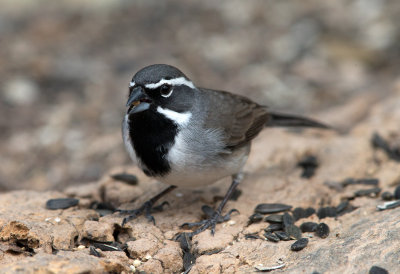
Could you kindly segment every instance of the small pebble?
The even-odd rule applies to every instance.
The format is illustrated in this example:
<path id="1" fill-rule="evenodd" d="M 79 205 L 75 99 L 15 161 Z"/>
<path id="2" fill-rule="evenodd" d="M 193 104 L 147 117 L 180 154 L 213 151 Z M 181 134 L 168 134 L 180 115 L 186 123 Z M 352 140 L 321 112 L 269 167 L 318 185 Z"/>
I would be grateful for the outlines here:
<path id="1" fill-rule="evenodd" d="M 375 197 L 381 192 L 381 188 L 376 187 L 376 188 L 367 189 L 361 190 L 356 191 L 354 194 L 355 197 L 360 197 L 364 196 Z"/>
<path id="2" fill-rule="evenodd" d="M 307 222 L 303 223 L 300 227 L 301 231 L 304 232 L 315 232 L 318 226 L 318 224 L 314 222 Z"/>
<path id="3" fill-rule="evenodd" d="M 397 186 L 395 189 L 394 194 L 394 198 L 398 200 L 400 199 L 400 186 Z"/>
<path id="4" fill-rule="evenodd" d="M 269 204 L 263 203 L 265 204 L 260 204 L 256 206 L 255 211 L 256 213 L 265 214 L 276 213 L 290 210 L 292 207 L 292 206 L 284 204 L 280 204 L 274 203 Z"/>
<path id="5" fill-rule="evenodd" d="M 136 258 L 133 262 L 133 266 L 135 267 L 139 267 L 141 265 L 141 261 L 137 259 Z"/>
<path id="6" fill-rule="evenodd" d="M 153 257 L 149 254 L 147 254 L 144 259 L 147 261 L 151 259 Z"/>
<path id="7" fill-rule="evenodd" d="M 275 214 L 267 216 L 264 220 L 267 222 L 274 223 L 282 223 L 283 221 L 283 215 Z"/>
<path id="8" fill-rule="evenodd" d="M 53 220 L 57 223 L 61 222 L 61 221 L 60 217 L 57 217 Z"/>
<path id="9" fill-rule="evenodd" d="M 274 234 L 279 237 L 280 240 L 286 241 L 290 240 L 290 237 L 286 232 L 282 231 L 275 231 Z"/>
<path id="10" fill-rule="evenodd" d="M 307 245 L 309 241 L 307 238 L 302 238 L 298 240 L 291 245 L 291 250 L 294 251 L 299 251 L 305 248 Z"/>
<path id="11" fill-rule="evenodd" d="M 78 248 L 80 250 L 82 250 L 86 248 L 84 245 L 79 245 Z"/>
<path id="12" fill-rule="evenodd" d="M 129 267 L 131 271 L 131 272 L 135 273 L 136 271 L 136 267 L 134 265 L 130 265 Z"/>
<path id="13" fill-rule="evenodd" d="M 230 220 L 226 223 L 228 223 L 228 225 L 232 226 L 236 224 L 236 221 L 232 220 Z"/>
<path id="14" fill-rule="evenodd" d="M 49 199 L 46 203 L 46 208 L 51 210 L 64 209 L 65 209 L 78 205 L 79 201 L 78 199 L 70 198 L 60 198 L 58 199 Z"/>
<path id="15" fill-rule="evenodd" d="M 385 269 L 378 266 L 372 266 L 370 270 L 369 269 L 369 274 L 389 274 L 389 272 Z"/>
<path id="16" fill-rule="evenodd" d="M 300 228 L 294 225 L 289 225 L 285 227 L 284 231 L 289 235 L 291 239 L 299 239 L 303 236 L 302 235 Z"/>
<path id="17" fill-rule="evenodd" d="M 275 242 L 279 242 L 280 240 L 280 239 L 277 235 L 270 233 L 272 232 L 267 232 L 263 235 L 270 241 Z"/>
<path id="18" fill-rule="evenodd" d="M 259 222 L 263 219 L 263 215 L 262 215 L 259 213 L 256 213 L 252 214 L 249 218 L 249 219 L 248 223 L 250 224 Z"/>
<path id="19" fill-rule="evenodd" d="M 320 208 L 317 212 L 317 215 L 319 219 L 322 219 L 328 217 L 335 217 L 337 216 L 337 212 L 335 207 L 322 207 L 324 208 Z"/>
<path id="20" fill-rule="evenodd" d="M 110 176 L 115 180 L 123 182 L 130 185 L 137 185 L 138 183 L 138 179 L 135 175 L 124 173 L 118 173 L 120 174 L 115 174 Z"/>
<path id="21" fill-rule="evenodd" d="M 385 202 L 384 204 L 380 205 L 377 206 L 377 209 L 382 211 L 383 210 L 396 208 L 400 206 L 400 200 L 396 200 L 396 201 Z"/>
<path id="22" fill-rule="evenodd" d="M 283 228 L 283 227 L 281 223 L 274 223 L 268 226 L 268 227 L 263 230 L 266 232 L 272 232 L 280 230 L 284 229 Z"/>
<path id="23" fill-rule="evenodd" d="M 321 238 L 327 238 L 329 236 L 330 230 L 328 226 L 324 223 L 320 223 L 317 227 L 315 233 L 316 231 L 316 235 Z"/>
<path id="24" fill-rule="evenodd" d="M 386 201 L 390 201 L 394 199 L 394 195 L 390 192 L 386 191 L 387 192 L 383 192 L 381 195 L 381 198 Z"/>

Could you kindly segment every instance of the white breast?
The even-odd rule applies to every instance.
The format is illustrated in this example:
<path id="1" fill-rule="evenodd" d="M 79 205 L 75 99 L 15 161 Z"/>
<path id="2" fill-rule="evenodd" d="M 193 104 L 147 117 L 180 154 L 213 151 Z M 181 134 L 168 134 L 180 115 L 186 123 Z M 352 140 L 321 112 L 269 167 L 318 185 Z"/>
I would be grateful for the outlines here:
<path id="1" fill-rule="evenodd" d="M 167 156 L 171 167 L 171 172 L 159 179 L 161 182 L 180 187 L 193 188 L 202 187 L 213 183 L 225 177 L 233 175 L 241 171 L 246 161 L 249 151 L 249 147 L 244 147 L 234 152 L 230 152 L 223 150 L 223 145 L 220 131 L 216 130 L 197 132 L 192 129 L 182 130 L 176 137 L 174 145 L 171 148 Z"/>

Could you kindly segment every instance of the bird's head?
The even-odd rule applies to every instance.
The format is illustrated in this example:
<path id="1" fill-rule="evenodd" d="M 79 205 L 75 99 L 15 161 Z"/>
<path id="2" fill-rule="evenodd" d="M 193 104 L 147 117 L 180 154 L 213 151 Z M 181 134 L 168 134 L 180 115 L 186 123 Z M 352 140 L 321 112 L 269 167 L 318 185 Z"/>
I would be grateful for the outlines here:
<path id="1" fill-rule="evenodd" d="M 128 115 L 134 115 L 138 113 L 150 110 L 161 112 L 164 111 L 168 111 L 179 114 L 188 112 L 191 108 L 193 104 L 193 100 L 196 90 L 196 88 L 192 82 L 179 70 L 173 66 L 161 64 L 154 64 L 146 67 L 137 72 L 133 77 L 129 87 L 129 96 L 126 106 Z"/>

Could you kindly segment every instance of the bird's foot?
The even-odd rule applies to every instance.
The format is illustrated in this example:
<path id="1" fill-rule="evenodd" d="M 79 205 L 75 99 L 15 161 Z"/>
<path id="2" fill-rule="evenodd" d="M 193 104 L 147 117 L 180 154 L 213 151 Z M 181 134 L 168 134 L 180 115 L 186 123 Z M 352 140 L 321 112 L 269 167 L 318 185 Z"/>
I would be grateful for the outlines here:
<path id="1" fill-rule="evenodd" d="M 207 219 L 203 220 L 199 222 L 187 223 L 182 224 L 181 227 L 182 227 L 186 226 L 190 228 L 200 226 L 198 229 L 188 234 L 192 237 L 204 231 L 209 228 L 211 228 L 211 234 L 214 235 L 215 233 L 215 227 L 217 223 L 222 223 L 230 220 L 231 214 L 234 212 L 238 212 L 238 210 L 234 209 L 230 210 L 226 215 L 221 215 L 221 213 L 212 209 L 212 208 L 206 205 L 202 206 L 202 211 L 207 215 Z"/>
<path id="2" fill-rule="evenodd" d="M 145 202 L 142 206 L 136 209 L 130 210 L 122 210 L 118 209 L 115 211 L 117 211 L 121 214 L 129 214 L 128 216 L 123 219 L 121 226 L 123 226 L 129 221 L 134 219 L 143 214 L 147 218 L 149 222 L 153 222 L 154 226 L 155 224 L 155 220 L 151 213 L 158 212 L 162 211 L 164 205 L 169 205 L 169 203 L 165 201 L 159 205 L 155 206 L 151 200 Z"/>

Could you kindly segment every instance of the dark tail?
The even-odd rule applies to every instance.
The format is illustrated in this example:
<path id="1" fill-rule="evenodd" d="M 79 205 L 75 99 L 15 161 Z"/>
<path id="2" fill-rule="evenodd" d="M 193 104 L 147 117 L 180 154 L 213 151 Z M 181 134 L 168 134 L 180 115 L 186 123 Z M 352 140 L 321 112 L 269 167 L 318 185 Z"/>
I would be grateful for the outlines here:
<path id="1" fill-rule="evenodd" d="M 269 121 L 266 123 L 266 127 L 310 127 L 328 129 L 332 129 L 331 127 L 314 120 L 307 118 L 299 116 L 287 114 L 277 113 L 271 112 L 269 113 L 270 117 Z"/>

